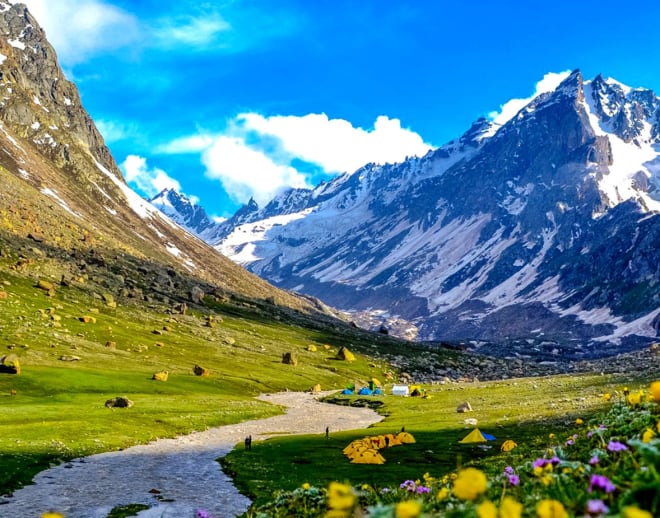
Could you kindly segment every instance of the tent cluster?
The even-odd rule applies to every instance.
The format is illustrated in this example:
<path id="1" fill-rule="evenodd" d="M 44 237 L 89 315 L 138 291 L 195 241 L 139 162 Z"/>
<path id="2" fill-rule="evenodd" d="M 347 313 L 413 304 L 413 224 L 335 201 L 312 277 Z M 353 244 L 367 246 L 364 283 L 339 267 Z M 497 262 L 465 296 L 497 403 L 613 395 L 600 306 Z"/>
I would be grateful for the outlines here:
<path id="1" fill-rule="evenodd" d="M 370 436 L 352 441 L 347 447 L 343 449 L 343 453 L 350 459 L 351 463 L 358 464 L 383 464 L 385 461 L 384 457 L 380 454 L 379 450 L 404 444 L 410 444 L 416 442 L 413 436 L 407 432 L 401 432 L 397 434 L 387 434 L 375 436 Z"/>
<path id="2" fill-rule="evenodd" d="M 360 388 L 357 392 L 354 384 L 348 385 L 342 392 L 343 395 L 383 395 L 382 386 L 381 382 L 376 378 L 372 378 L 369 382 L 367 386 Z"/>

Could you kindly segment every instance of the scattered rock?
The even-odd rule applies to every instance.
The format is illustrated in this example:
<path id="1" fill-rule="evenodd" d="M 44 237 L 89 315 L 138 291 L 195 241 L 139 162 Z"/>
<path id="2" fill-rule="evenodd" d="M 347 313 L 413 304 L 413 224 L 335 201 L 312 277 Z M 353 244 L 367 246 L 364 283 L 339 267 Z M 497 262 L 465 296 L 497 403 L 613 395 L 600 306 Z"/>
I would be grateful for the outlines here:
<path id="1" fill-rule="evenodd" d="M 164 382 L 168 380 L 168 375 L 169 375 L 168 371 L 160 371 L 153 374 L 152 379 L 158 381 L 162 381 Z"/>
<path id="2" fill-rule="evenodd" d="M 172 327 L 168 325 L 164 325 L 166 326 L 163 326 L 163 331 L 167 332 L 171 332 L 172 331 Z"/>
<path id="3" fill-rule="evenodd" d="M 10 354 L 0 358 L 0 373 L 13 374 L 19 375 L 21 372 L 20 359 L 14 354 Z"/>
<path id="4" fill-rule="evenodd" d="M 105 343 L 105 347 L 110 350 L 116 350 L 116 342 L 112 341 L 108 341 Z"/>
<path id="5" fill-rule="evenodd" d="M 153 345 L 160 348 L 164 347 L 164 343 L 162 342 L 157 342 Z"/>
<path id="6" fill-rule="evenodd" d="M 291 352 L 287 352 L 282 355 L 282 363 L 284 364 L 296 366 L 298 365 L 298 362 Z"/>
<path id="7" fill-rule="evenodd" d="M 79 321 L 87 324 L 88 323 L 96 324 L 96 318 L 89 315 L 84 315 L 78 318 Z"/>
<path id="8" fill-rule="evenodd" d="M 355 355 L 345 347 L 343 345 L 339 350 L 337 354 L 337 359 L 345 361 L 354 361 L 355 359 Z"/>
<path id="9" fill-rule="evenodd" d="M 316 384 L 309 390 L 313 393 L 317 393 L 321 392 L 322 389 L 320 384 Z"/>
<path id="10" fill-rule="evenodd" d="M 473 410 L 469 402 L 464 402 L 459 405 L 456 410 L 459 413 L 463 413 L 472 412 Z"/>
<path id="11" fill-rule="evenodd" d="M 195 286 L 191 289 L 190 298 L 193 303 L 201 304 L 203 301 L 205 294 L 204 290 L 202 290 L 199 286 Z"/>
<path id="12" fill-rule="evenodd" d="M 8 298 L 8 293 L 5 291 L 0 291 L 0 300 L 4 300 Z"/>
<path id="13" fill-rule="evenodd" d="M 196 364 L 193 368 L 193 371 L 196 376 L 207 377 L 211 374 L 210 373 L 209 369 L 208 369 Z"/>
<path id="14" fill-rule="evenodd" d="M 114 298 L 112 294 L 108 293 L 103 293 L 101 296 L 105 303 L 109 305 L 110 304 L 114 303 Z"/>
<path id="15" fill-rule="evenodd" d="M 117 397 L 110 399 L 105 402 L 105 406 L 108 408 L 129 408 L 133 406 L 134 402 L 129 399 L 125 397 Z"/>
<path id="16" fill-rule="evenodd" d="M 61 361 L 73 362 L 74 361 L 80 361 L 81 359 L 80 357 L 73 355 L 63 355 L 58 358 Z"/>
<path id="17" fill-rule="evenodd" d="M 306 350 L 310 352 L 315 352 L 317 351 L 317 347 L 315 345 L 311 344 L 307 346 Z"/>
<path id="18" fill-rule="evenodd" d="M 157 335 L 162 335 L 163 333 L 163 331 L 156 329 L 155 328 L 152 332 L 152 334 Z"/>
<path id="19" fill-rule="evenodd" d="M 48 292 L 55 289 L 55 287 L 53 283 L 49 281 L 41 279 L 38 280 L 36 287 L 38 288 Z"/>

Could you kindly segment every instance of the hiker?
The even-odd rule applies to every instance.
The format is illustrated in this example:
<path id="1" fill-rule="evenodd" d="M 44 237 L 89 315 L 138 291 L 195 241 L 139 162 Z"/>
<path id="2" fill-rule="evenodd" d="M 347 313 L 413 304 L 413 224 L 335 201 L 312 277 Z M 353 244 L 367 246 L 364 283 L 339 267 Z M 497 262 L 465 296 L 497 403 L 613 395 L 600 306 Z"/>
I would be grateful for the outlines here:
<path id="1" fill-rule="evenodd" d="M 326 427 L 325 432 L 325 436 L 326 440 L 329 439 L 329 427 Z"/>

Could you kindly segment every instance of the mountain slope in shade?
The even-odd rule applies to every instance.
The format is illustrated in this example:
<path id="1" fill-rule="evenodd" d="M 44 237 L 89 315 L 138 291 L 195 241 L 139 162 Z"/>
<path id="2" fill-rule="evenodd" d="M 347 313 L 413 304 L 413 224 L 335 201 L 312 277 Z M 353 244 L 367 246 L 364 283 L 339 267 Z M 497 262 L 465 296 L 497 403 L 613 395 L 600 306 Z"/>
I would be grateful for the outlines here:
<path id="1" fill-rule="evenodd" d="M 259 298 L 307 311 L 318 311 L 313 302 L 277 289 L 231 262 L 206 244 L 183 230 L 128 187 L 94 123 L 83 107 L 76 87 L 64 77 L 53 49 L 42 30 L 24 5 L 0 2 L 0 183 L 0 245 L 4 245 L 5 258 L 19 242 L 30 260 L 36 242 L 47 254 L 38 261 L 43 275 L 51 258 L 60 264 L 48 273 L 54 277 L 77 278 L 82 270 L 93 265 L 104 269 L 96 275 L 105 283 L 130 288 L 142 286 L 159 291 L 174 290 L 185 295 L 196 284 L 208 292 L 213 290 L 246 298 Z M 128 281 L 125 271 L 135 275 L 132 286 L 124 286 Z"/>
<path id="2" fill-rule="evenodd" d="M 348 310 L 366 310 L 415 322 L 421 340 L 455 339 L 502 340 L 524 337 L 556 339 L 585 354 L 596 354 L 607 348 L 635 347 L 658 335 L 660 327 L 660 261 L 656 261 L 660 242 L 660 99 L 650 90 L 632 89 L 600 76 L 588 82 L 575 70 L 555 91 L 540 95 L 501 127 L 481 118 L 464 136 L 419 158 L 392 165 L 369 165 L 312 189 L 288 191 L 261 210 L 255 208 L 221 225 L 216 246 L 224 254 L 277 285 L 317 296 L 328 303 Z"/>

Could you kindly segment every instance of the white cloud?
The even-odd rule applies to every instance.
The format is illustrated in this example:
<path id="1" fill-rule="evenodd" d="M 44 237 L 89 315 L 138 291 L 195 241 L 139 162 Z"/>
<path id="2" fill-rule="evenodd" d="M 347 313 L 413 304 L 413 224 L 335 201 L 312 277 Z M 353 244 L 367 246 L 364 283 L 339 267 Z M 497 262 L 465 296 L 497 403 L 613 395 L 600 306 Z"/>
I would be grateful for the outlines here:
<path id="1" fill-rule="evenodd" d="M 257 150 L 250 148 L 242 138 L 221 136 L 203 154 L 202 161 L 206 167 L 208 177 L 219 179 L 227 192 L 234 200 L 244 202 L 251 196 L 260 204 L 267 202 L 276 194 L 288 187 L 310 187 L 305 176 L 289 165 L 281 165 L 276 163 L 265 154 Z"/>
<path id="2" fill-rule="evenodd" d="M 127 182 L 136 188 L 147 197 L 152 198 L 165 189 L 168 188 L 180 191 L 180 184 L 177 180 L 172 178 L 164 171 L 158 168 L 154 168 L 150 169 L 145 158 L 135 155 L 129 155 L 120 166 L 123 172 Z"/>
<path id="3" fill-rule="evenodd" d="M 95 121 L 95 124 L 102 135 L 106 143 L 111 143 L 134 138 L 139 135 L 139 130 L 137 124 L 127 124 L 99 119 Z"/>
<path id="4" fill-rule="evenodd" d="M 569 76 L 571 72 L 568 70 L 558 73 L 551 72 L 544 75 L 543 79 L 539 81 L 536 85 L 534 94 L 530 97 L 525 99 L 513 99 L 501 106 L 499 111 L 490 112 L 488 116 L 492 121 L 498 124 L 503 125 L 516 115 L 519 111 L 532 101 L 536 97 L 540 94 L 553 91 L 558 87 L 561 82 Z"/>
<path id="5" fill-rule="evenodd" d="M 91 55 L 103 51 L 116 50 L 136 41 L 139 37 L 138 22 L 135 16 L 115 6 L 100 0 L 21 0 L 45 30 L 49 41 L 54 47 L 63 63 L 70 66 L 83 61 Z"/>
<path id="6" fill-rule="evenodd" d="M 370 162 L 382 163 L 403 161 L 406 156 L 423 155 L 432 148 L 417 133 L 401 127 L 400 120 L 381 115 L 376 119 L 373 129 L 367 130 L 354 126 L 348 121 L 341 119 L 329 119 L 326 114 L 309 114 L 301 117 L 295 116 L 275 116 L 267 117 L 254 113 L 244 113 L 235 118 L 238 125 L 262 135 L 274 137 L 279 140 L 284 151 L 299 159 L 319 165 L 328 173 L 351 172 Z"/>
<path id="7" fill-rule="evenodd" d="M 183 18 L 169 19 L 163 19 L 157 23 L 153 31 L 153 38 L 155 43 L 162 48 L 176 48 L 182 45 L 189 47 L 204 48 L 211 44 L 215 41 L 219 34 L 227 32 L 231 30 L 231 26 L 223 17 L 216 13 L 210 13 L 194 17 L 190 16 Z"/>
<path id="8" fill-rule="evenodd" d="M 200 134 L 178 138 L 156 147 L 155 151 L 158 153 L 167 154 L 176 154 L 199 153 L 204 151 L 213 145 L 217 137 L 210 135 Z"/>
<path id="9" fill-rule="evenodd" d="M 416 132 L 401 127 L 400 120 L 379 115 L 371 129 L 356 128 L 348 121 L 341 119 L 331 119 L 325 114 L 310 114 L 303 116 L 276 116 L 266 117 L 256 113 L 242 113 L 229 122 L 223 134 L 217 135 L 200 133 L 175 139 L 158 147 L 157 152 L 168 154 L 202 153 L 202 161 L 207 170 L 207 176 L 218 179 L 233 199 L 244 203 L 251 196 L 260 204 L 269 201 L 274 195 L 288 187 L 311 187 L 313 182 L 311 173 L 294 167 L 294 163 L 302 161 L 318 167 L 327 175 L 354 171 L 368 163 L 402 162 L 407 156 L 421 156 L 431 149 Z"/>

